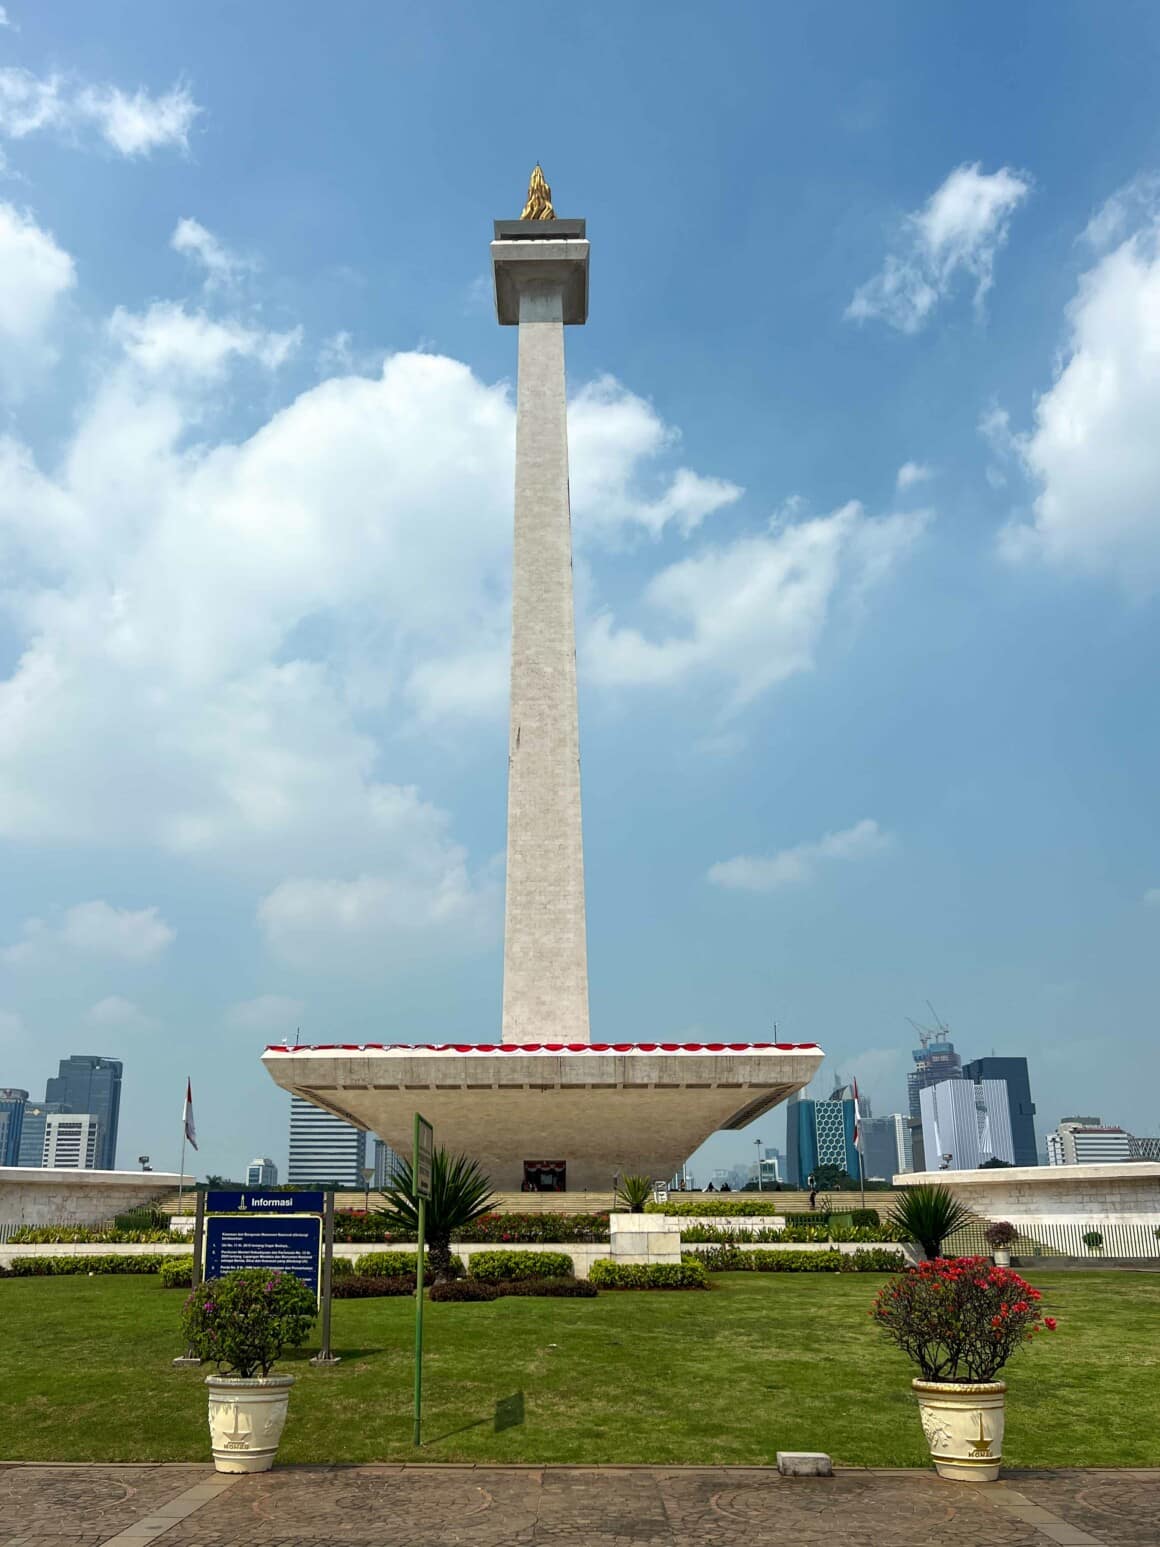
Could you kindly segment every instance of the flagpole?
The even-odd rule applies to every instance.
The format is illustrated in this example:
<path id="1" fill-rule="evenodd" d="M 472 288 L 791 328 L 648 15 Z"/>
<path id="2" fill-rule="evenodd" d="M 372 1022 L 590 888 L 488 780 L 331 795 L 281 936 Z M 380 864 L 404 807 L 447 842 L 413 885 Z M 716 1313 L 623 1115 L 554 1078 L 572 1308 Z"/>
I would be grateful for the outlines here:
<path id="1" fill-rule="evenodd" d="M 182 1135 L 181 1158 L 179 1168 L 179 1185 L 178 1212 L 180 1213 L 183 1197 L 184 1168 L 188 1133 L 188 1112 L 189 1104 L 188 1097 L 190 1089 L 190 1080 L 187 1075 L 187 1097 L 183 1103 L 182 1124 Z"/>

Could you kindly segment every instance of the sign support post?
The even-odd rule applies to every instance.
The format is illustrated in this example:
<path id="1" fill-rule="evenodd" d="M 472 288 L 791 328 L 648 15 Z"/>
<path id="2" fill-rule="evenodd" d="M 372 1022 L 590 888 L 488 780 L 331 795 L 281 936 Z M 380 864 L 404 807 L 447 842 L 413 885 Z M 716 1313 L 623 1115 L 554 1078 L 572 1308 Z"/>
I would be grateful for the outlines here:
<path id="1" fill-rule="evenodd" d="M 322 1341 L 319 1353 L 309 1361 L 316 1366 L 329 1366 L 339 1363 L 341 1357 L 333 1354 L 331 1350 L 331 1316 L 333 1248 L 335 1223 L 335 1195 L 333 1188 L 326 1190 L 324 1209 L 324 1237 L 321 1294 Z"/>
<path id="2" fill-rule="evenodd" d="M 431 1176 L 433 1152 L 433 1128 L 416 1112 L 414 1118 L 412 1168 L 412 1189 L 417 1201 L 418 1214 L 416 1280 L 415 1357 L 413 1422 L 413 1445 L 418 1448 L 421 1443 L 422 1363 L 426 1210 L 426 1204 L 431 1192 Z"/>

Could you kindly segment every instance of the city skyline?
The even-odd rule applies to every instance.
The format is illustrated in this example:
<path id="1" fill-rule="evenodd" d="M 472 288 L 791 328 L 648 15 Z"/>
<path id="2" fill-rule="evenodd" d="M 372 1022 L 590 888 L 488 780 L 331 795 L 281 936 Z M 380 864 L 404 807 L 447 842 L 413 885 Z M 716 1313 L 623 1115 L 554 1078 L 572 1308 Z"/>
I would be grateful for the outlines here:
<path id="1" fill-rule="evenodd" d="M 115 29 L 94 6 L 10 4 L 0 69 L 2 353 L 0 716 L 0 1082 L 31 1091 L 76 1046 L 104 1047 L 126 1062 L 120 1155 L 177 1167 L 185 1076 L 193 1078 L 202 1168 L 237 1174 L 254 1153 L 281 1154 L 285 1116 L 258 1063 L 267 1042 L 478 1041 L 500 1037 L 514 399 L 511 342 L 495 327 L 480 233 L 522 204 L 529 165 L 541 157 L 561 215 L 584 214 L 595 248 L 591 324 L 570 341 L 570 440 L 591 1027 L 594 1040 L 814 1041 L 886 1111 L 903 1110 L 909 1015 L 930 995 L 966 1056 L 1013 1050 L 1029 1060 L 1040 1129 L 1088 1105 L 1137 1135 L 1156 1132 L 1153 960 L 1160 914 L 1153 782 L 1160 732 L 1145 712 L 1160 663 L 1160 465 L 1156 360 L 1142 347 L 1160 279 L 1160 136 L 1148 107 L 1160 17 L 1138 8 L 1108 20 L 1069 6 L 1041 36 L 993 4 L 958 13 L 744 8 L 725 21 L 677 0 L 661 26 L 630 8 L 578 27 L 547 13 L 539 35 L 604 105 L 593 120 L 550 114 L 546 79 L 500 101 L 482 85 L 511 67 L 495 26 L 464 7 L 452 27 L 357 6 L 313 30 L 210 8 L 196 30 L 160 6 Z M 781 1140 L 777 1121 L 708 1142 L 693 1169 L 749 1163 L 755 1138 Z M 665 258 L 642 283 L 638 246 L 662 221 Z M 344 112 L 302 98 L 322 61 Z M 1115 403 L 1088 390 L 1103 378 L 1126 384 Z"/>

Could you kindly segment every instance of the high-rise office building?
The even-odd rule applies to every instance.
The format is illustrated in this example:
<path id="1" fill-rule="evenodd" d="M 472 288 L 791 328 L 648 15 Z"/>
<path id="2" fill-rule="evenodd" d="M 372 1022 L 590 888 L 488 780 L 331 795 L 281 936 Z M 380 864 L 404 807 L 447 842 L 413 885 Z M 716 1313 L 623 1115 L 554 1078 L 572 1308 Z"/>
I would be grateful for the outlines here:
<path id="1" fill-rule="evenodd" d="M 310 1184 L 360 1187 L 364 1185 L 362 1170 L 366 1163 L 366 1132 L 299 1097 L 291 1096 L 288 1183 L 292 1185 Z"/>
<path id="2" fill-rule="evenodd" d="M 275 1162 L 268 1157 L 258 1157 L 251 1161 L 247 1168 L 246 1179 L 247 1188 L 275 1187 L 278 1182 L 278 1171 Z"/>
<path id="3" fill-rule="evenodd" d="M 58 1103 L 61 1113 L 90 1114 L 99 1126 L 96 1169 L 115 1169 L 123 1065 L 119 1060 L 93 1055 L 74 1055 L 60 1061 L 58 1075 L 47 1079 L 45 1096 L 46 1103 Z"/>
<path id="4" fill-rule="evenodd" d="M 373 1150 L 374 1186 L 378 1191 L 393 1186 L 400 1173 L 401 1157 L 385 1140 L 375 1137 Z"/>
<path id="5" fill-rule="evenodd" d="M 972 1170 L 995 1158 L 1013 1165 L 1013 1144 L 1007 1091 L 1002 1081 L 984 1080 L 976 1083 L 956 1077 L 922 1089 L 920 1098 L 926 1169 Z"/>
<path id="6" fill-rule="evenodd" d="M 65 1113 L 48 1114 L 45 1120 L 42 1165 L 46 1168 L 94 1169 L 99 1151 L 100 1127 L 98 1119 L 92 1114 Z"/>
<path id="7" fill-rule="evenodd" d="M 1129 1156 L 1130 1160 L 1147 1161 L 1160 1161 L 1160 1136 L 1143 1136 L 1129 1135 Z"/>
<path id="8" fill-rule="evenodd" d="M 949 1038 L 929 1039 L 917 1049 L 912 1049 L 912 1057 L 915 1067 L 907 1074 L 908 1110 L 911 1121 L 921 1123 L 922 1115 L 920 1103 L 920 1090 L 947 1080 L 961 1077 L 962 1061 Z"/>
<path id="9" fill-rule="evenodd" d="M 24 1108 L 22 1129 L 17 1164 L 21 1166 L 39 1167 L 43 1165 L 44 1134 L 46 1117 L 61 1110 L 61 1103 L 35 1102 L 29 1101 Z"/>
<path id="10" fill-rule="evenodd" d="M 29 1093 L 24 1089 L 2 1087 L 0 1091 L 0 1166 L 15 1166 L 19 1164 L 19 1158 L 24 1115 Z"/>
<path id="11" fill-rule="evenodd" d="M 1056 1130 L 1047 1136 L 1048 1165 L 1097 1164 L 1131 1160 L 1131 1136 L 1122 1127 L 1104 1125 L 1098 1117 L 1072 1117 L 1061 1119 Z"/>
<path id="12" fill-rule="evenodd" d="M 1031 1096 L 1027 1058 L 1023 1057 L 987 1056 L 965 1063 L 962 1068 L 962 1077 L 977 1084 L 984 1080 L 1003 1081 L 1007 1089 L 1015 1166 L 1034 1166 L 1039 1163 L 1034 1119 L 1036 1108 Z"/>
<path id="13" fill-rule="evenodd" d="M 909 1168 L 906 1151 L 906 1121 L 900 1113 L 877 1117 L 864 1118 L 862 1149 L 866 1178 L 890 1181 L 894 1175 L 906 1172 Z"/>
<path id="14" fill-rule="evenodd" d="M 853 1177 L 857 1177 L 859 1163 L 854 1141 L 854 1100 L 838 1091 L 825 1101 L 792 1097 L 786 1108 L 786 1147 L 787 1179 L 792 1186 L 805 1187 L 819 1166 L 834 1165 Z"/>

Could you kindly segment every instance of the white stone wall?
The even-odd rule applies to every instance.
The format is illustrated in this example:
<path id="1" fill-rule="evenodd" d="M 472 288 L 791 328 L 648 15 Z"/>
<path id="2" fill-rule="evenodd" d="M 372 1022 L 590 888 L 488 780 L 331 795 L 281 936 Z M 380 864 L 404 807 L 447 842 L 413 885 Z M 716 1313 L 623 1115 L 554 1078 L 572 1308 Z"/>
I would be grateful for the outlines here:
<path id="1" fill-rule="evenodd" d="M 176 1191 L 180 1180 L 177 1174 L 17 1167 L 0 1167 L 0 1224 L 38 1226 L 68 1223 L 87 1225 L 100 1223 L 128 1210 L 145 1206 Z M 188 1177 L 185 1185 L 193 1187 L 193 1179 Z"/>
<path id="2" fill-rule="evenodd" d="M 1038 1221 L 1071 1223 L 1160 1225 L 1160 1164 L 1144 1162 L 1089 1165 L 1005 1168 L 983 1170 L 911 1173 L 893 1178 L 899 1188 L 935 1182 L 946 1186 L 974 1212 L 987 1220 L 1007 1220 L 1016 1225 Z"/>

